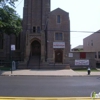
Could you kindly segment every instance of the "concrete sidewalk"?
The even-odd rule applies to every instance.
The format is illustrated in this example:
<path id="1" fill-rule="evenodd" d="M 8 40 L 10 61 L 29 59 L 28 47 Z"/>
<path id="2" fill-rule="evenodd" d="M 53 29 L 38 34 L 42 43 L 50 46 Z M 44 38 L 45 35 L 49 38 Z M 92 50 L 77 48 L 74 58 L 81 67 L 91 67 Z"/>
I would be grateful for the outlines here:
<path id="1" fill-rule="evenodd" d="M 9 75 L 7 76 L 14 75 L 27 75 L 40 76 L 87 76 L 87 72 L 82 72 L 74 71 L 70 69 L 69 70 L 65 69 L 63 70 L 18 70 L 12 71 L 12 73 L 11 75 L 11 71 L 0 71 L 0 75 Z M 100 75 L 100 72 L 91 72 L 91 75 L 90 76 Z"/>

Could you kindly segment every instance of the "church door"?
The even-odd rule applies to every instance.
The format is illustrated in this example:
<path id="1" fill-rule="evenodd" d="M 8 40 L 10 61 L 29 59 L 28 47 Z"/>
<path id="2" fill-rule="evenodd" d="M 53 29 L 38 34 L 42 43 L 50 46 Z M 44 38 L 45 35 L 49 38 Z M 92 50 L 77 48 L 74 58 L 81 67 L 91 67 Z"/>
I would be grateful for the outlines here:
<path id="1" fill-rule="evenodd" d="M 33 41 L 31 45 L 32 49 L 31 52 L 32 50 L 32 56 L 37 55 L 41 55 L 41 45 L 38 41 L 34 40 L 36 41 Z"/>
<path id="2" fill-rule="evenodd" d="M 63 61 L 63 51 L 61 50 L 56 50 L 55 53 L 55 63 L 62 63 Z"/>

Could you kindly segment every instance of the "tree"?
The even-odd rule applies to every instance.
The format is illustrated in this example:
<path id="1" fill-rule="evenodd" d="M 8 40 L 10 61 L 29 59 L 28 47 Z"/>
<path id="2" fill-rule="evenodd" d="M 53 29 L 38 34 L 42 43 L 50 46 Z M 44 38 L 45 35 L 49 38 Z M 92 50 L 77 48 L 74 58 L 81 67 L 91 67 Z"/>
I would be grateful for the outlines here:
<path id="1" fill-rule="evenodd" d="M 5 5 L 0 8 L 0 32 L 1 34 L 5 33 L 9 35 L 12 34 L 18 35 L 21 31 L 22 29 L 22 21 L 20 17 L 18 15 L 14 9 L 9 6 L 5 4 Z M 6 1 L 9 2 L 13 0 L 0 0 L 0 2 L 5 2 L 6 4 Z"/>
<path id="2" fill-rule="evenodd" d="M 19 1 L 17 0 L 0 0 L 0 7 L 2 7 L 8 4 L 9 4 L 14 7 L 16 6 L 14 6 L 16 1 Z"/>

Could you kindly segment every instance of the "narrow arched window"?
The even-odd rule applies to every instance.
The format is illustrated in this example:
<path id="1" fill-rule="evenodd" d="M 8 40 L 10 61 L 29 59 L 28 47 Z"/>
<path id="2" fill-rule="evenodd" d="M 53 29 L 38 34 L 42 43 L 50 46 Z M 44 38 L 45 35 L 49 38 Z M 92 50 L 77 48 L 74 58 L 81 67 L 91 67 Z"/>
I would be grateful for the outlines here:
<path id="1" fill-rule="evenodd" d="M 20 48 L 20 33 L 19 36 L 16 36 L 16 50 L 19 50 Z"/>
<path id="2" fill-rule="evenodd" d="M 33 29 L 33 33 L 36 33 L 36 27 L 34 25 Z"/>
<path id="3" fill-rule="evenodd" d="M 40 33 L 41 30 L 39 26 L 37 28 L 37 33 Z"/>
<path id="4" fill-rule="evenodd" d="M 60 23 L 61 22 L 61 18 L 60 15 L 57 15 L 57 23 Z"/>
<path id="5" fill-rule="evenodd" d="M 3 49 L 3 42 L 4 38 L 3 40 L 3 34 L 0 33 L 0 49 Z"/>

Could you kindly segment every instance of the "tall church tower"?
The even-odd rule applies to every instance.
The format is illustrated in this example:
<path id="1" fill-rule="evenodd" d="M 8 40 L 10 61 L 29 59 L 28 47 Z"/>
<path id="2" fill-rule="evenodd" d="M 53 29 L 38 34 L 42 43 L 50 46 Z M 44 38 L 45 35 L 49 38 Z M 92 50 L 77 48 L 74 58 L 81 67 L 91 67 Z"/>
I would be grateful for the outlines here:
<path id="1" fill-rule="evenodd" d="M 23 40 L 21 41 L 24 41 L 25 45 L 23 45 L 23 47 L 25 54 L 24 54 L 26 63 L 29 61 L 30 57 L 33 59 L 35 58 L 33 57 L 37 58 L 34 56 L 39 56 L 42 62 L 44 62 L 45 58 L 45 53 L 46 55 L 45 50 L 45 31 L 44 31 L 46 27 L 46 22 L 48 15 L 50 11 L 50 0 L 24 0 L 24 6 L 23 21 Z"/>
<path id="2" fill-rule="evenodd" d="M 47 17 L 49 12 L 50 12 L 50 0 L 24 0 L 24 13 L 23 17 L 24 17 L 23 21 L 24 23 L 24 27 L 25 29 L 34 30 L 33 28 L 36 27 L 40 27 L 41 30 L 43 30 L 45 23 Z"/>

